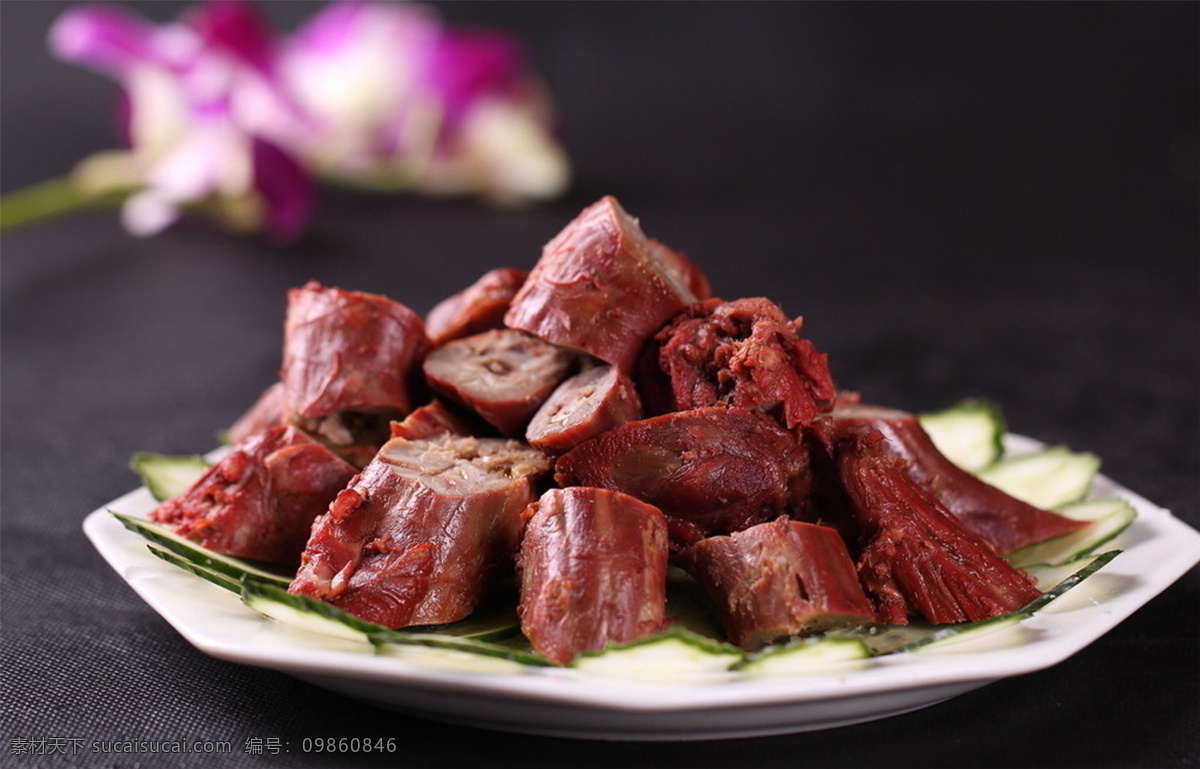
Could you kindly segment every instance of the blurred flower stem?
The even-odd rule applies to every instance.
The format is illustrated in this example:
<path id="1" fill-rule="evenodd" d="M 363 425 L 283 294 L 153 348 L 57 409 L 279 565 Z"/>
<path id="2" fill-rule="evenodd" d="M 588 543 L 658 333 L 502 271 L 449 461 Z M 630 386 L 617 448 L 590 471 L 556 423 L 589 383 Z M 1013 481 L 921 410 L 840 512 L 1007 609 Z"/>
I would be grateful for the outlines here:
<path id="1" fill-rule="evenodd" d="M 0 232 L 92 207 L 107 206 L 119 206 L 127 196 L 119 194 L 97 195 L 83 193 L 71 174 L 10 192 L 0 197 Z"/>

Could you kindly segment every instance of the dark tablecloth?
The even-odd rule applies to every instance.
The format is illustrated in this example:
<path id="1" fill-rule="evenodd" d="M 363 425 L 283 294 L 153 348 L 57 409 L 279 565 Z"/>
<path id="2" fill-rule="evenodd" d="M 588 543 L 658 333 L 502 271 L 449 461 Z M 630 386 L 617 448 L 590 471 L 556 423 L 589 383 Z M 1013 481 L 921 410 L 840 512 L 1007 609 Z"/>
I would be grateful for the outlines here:
<path id="1" fill-rule="evenodd" d="M 285 289 L 309 280 L 388 294 L 421 312 L 492 265 L 531 266 L 544 243 L 583 206 L 606 192 L 618 195 L 650 234 L 694 256 L 723 297 L 768 295 L 807 320 L 806 333 L 829 354 L 838 383 L 874 401 L 912 410 L 939 408 L 969 395 L 1001 403 L 1014 431 L 1101 455 L 1108 475 L 1199 527 L 1200 221 L 1196 176 L 1200 5 L 1182 4 L 451 4 L 441 9 L 456 22 L 502 26 L 524 37 L 559 103 L 577 167 L 577 183 L 564 201 L 525 211 L 496 211 L 471 203 L 324 193 L 310 233 L 290 249 L 230 237 L 192 220 L 148 241 L 129 237 L 108 210 L 3 234 L 2 246 L 2 676 L 0 688 L 0 763 L 9 766 L 623 766 L 1197 766 L 1200 751 L 1200 575 L 1193 571 L 1092 645 L 1048 670 L 1002 680 L 933 707 L 871 723 L 793 736 L 686 744 L 621 744 L 492 733 L 402 716 L 321 690 L 280 673 L 216 661 L 194 650 L 110 570 L 80 531 L 85 514 L 137 485 L 126 464 L 133 451 L 202 452 L 278 372 Z M 42 39 L 60 4 L 4 2 L 2 18 L 2 185 L 5 192 L 66 171 L 77 158 L 111 144 L 109 83 L 49 58 Z M 14 755 L 14 740 L 229 739 L 237 748 L 231 756 Z M 397 737 L 401 750 L 383 757 L 305 755 L 296 748 L 304 737 Z M 293 750 L 277 756 L 244 753 L 248 738 L 279 739 Z M 287 24 L 315 9 L 271 3 L 266 12 Z M 179 6 L 154 3 L 143 10 L 164 20 Z"/>

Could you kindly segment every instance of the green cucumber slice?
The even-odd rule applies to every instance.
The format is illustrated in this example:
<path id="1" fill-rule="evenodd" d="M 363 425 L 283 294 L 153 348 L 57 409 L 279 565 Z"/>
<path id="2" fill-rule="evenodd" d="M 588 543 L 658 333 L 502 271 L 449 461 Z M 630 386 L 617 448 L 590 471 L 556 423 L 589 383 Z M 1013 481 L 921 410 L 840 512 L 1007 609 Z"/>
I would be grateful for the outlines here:
<path id="1" fill-rule="evenodd" d="M 1021 611 L 1033 613 L 1042 609 L 1101 569 L 1119 555 L 1122 551 L 1114 550 L 1096 555 L 1086 555 L 1070 563 L 1040 572 L 1031 568 L 1029 572 L 1038 578 L 1039 584 L 1055 583 L 1053 587 L 1044 592 L 1042 596 L 1035 599 Z M 1061 577 L 1062 571 L 1070 571 L 1069 576 Z"/>
<path id="2" fill-rule="evenodd" d="M 241 586 L 239 581 L 222 573 L 207 569 L 192 562 L 171 551 L 152 543 L 146 546 L 153 555 L 183 570 L 200 577 L 218 586 L 235 593 L 241 593 Z"/>
<path id="3" fill-rule="evenodd" d="M 131 457 L 130 466 L 141 478 L 143 483 L 155 499 L 161 502 L 182 493 L 191 487 L 212 465 L 202 457 L 197 455 L 185 456 L 172 456 L 146 452 L 138 452 Z"/>
<path id="4" fill-rule="evenodd" d="M 982 480 L 1031 505 L 1044 509 L 1050 509 L 1080 500 L 1087 494 L 1101 464 L 1100 458 L 1091 453 L 1073 452 L 1062 445 L 1019 456 L 1003 459 L 977 474 Z"/>
<path id="5" fill-rule="evenodd" d="M 970 646 L 972 650 L 979 650 L 981 638 L 988 644 L 993 644 L 996 639 L 988 637 L 999 631 L 1016 626 L 1032 614 L 1031 610 L 1023 609 L 982 620 L 948 625 L 938 626 L 928 635 L 912 642 L 897 651 L 904 652 L 917 652 L 921 653 L 951 651 L 961 651 L 961 647 Z"/>
<path id="6" fill-rule="evenodd" d="M 497 604 L 482 608 L 466 618 L 457 622 L 439 625 L 414 626 L 406 628 L 404 632 L 411 634 L 426 634 L 484 641 L 498 641 L 520 634 L 520 623 L 515 604 Z"/>
<path id="7" fill-rule="evenodd" d="M 921 425 L 941 453 L 961 468 L 975 473 L 990 466 L 1000 459 L 1004 451 L 1002 439 L 1006 431 L 1006 423 L 998 407 L 990 402 L 980 399 L 966 399 L 945 410 L 919 414 L 918 418 Z"/>
<path id="8" fill-rule="evenodd" d="M 387 628 L 361 619 L 339 609 L 331 604 L 307 596 L 291 594 L 277 584 L 244 577 L 241 582 L 242 601 L 248 607 L 262 614 L 287 625 L 348 640 L 370 642 L 372 634 L 388 632 Z"/>
<path id="9" fill-rule="evenodd" d="M 136 533 L 192 563 L 209 570 L 221 573 L 232 578 L 235 582 L 246 576 L 286 588 L 292 579 L 239 558 L 224 555 L 203 547 L 196 543 L 180 536 L 164 527 L 142 519 L 116 512 L 110 509 L 109 512 L 128 529 Z"/>
<path id="10" fill-rule="evenodd" d="M 1058 565 L 1067 563 L 1092 552 L 1124 531 L 1137 518 L 1137 511 L 1131 504 L 1121 498 L 1107 498 L 1073 503 L 1058 508 L 1057 512 L 1070 519 L 1092 521 L 1089 525 L 1078 530 L 1021 548 L 1007 555 L 1010 562 L 1018 568 L 1025 568 L 1035 565 Z"/>
<path id="11" fill-rule="evenodd" d="M 702 636 L 680 626 L 660 633 L 626 643 L 612 644 L 601 650 L 584 652 L 576 656 L 571 665 L 586 674 L 644 680 L 675 680 L 726 672 L 735 664 L 745 659 L 745 653 L 737 647 Z"/>
<path id="12" fill-rule="evenodd" d="M 732 669 L 751 675 L 789 675 L 830 673 L 865 667 L 872 656 L 872 651 L 862 638 L 824 635 L 766 648 L 743 661 L 733 665 Z"/>
<path id="13" fill-rule="evenodd" d="M 938 630 L 938 628 L 919 621 L 906 625 L 869 624 L 858 627 L 828 631 L 823 637 L 840 639 L 847 638 L 860 640 L 869 649 L 872 656 L 879 656 L 893 653 L 907 647 Z"/>
<path id="14" fill-rule="evenodd" d="M 375 645 L 377 654 L 394 656 L 441 667 L 479 672 L 511 672 L 519 666 L 553 666 L 554 663 L 538 654 L 474 638 L 459 637 L 435 633 L 384 630 L 370 634 L 369 640 Z"/>
<path id="15" fill-rule="evenodd" d="M 669 620 L 671 628 L 681 628 L 703 637 L 725 640 L 725 634 L 720 624 L 715 618 L 718 612 L 700 584 L 679 567 L 669 567 L 667 575 L 667 601 L 665 613 Z"/>

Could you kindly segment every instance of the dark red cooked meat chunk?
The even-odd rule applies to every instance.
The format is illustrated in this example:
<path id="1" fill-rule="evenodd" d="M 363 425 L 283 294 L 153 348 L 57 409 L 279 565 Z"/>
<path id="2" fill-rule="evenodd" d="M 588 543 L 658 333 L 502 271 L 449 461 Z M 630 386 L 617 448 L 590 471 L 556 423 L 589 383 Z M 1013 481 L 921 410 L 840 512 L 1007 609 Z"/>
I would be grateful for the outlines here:
<path id="1" fill-rule="evenodd" d="M 1074 531 L 1085 525 L 1086 521 L 1075 521 L 1052 512 L 1034 507 L 1009 495 L 957 466 L 937 449 L 915 415 L 897 410 L 861 405 L 847 405 L 834 409 L 833 418 L 841 430 L 861 426 L 874 427 L 885 437 L 888 450 L 900 460 L 910 478 L 924 488 L 969 529 L 991 544 L 997 551 L 1003 553 L 1056 536 Z"/>
<path id="2" fill-rule="evenodd" d="M 288 419 L 332 447 L 351 447 L 357 444 L 373 444 L 368 456 L 387 438 L 389 420 L 401 417 L 411 409 L 410 376 L 429 348 L 422 319 L 409 308 L 383 296 L 324 287 L 313 281 L 301 288 L 289 290 L 282 371 L 285 408 Z"/>
<path id="3" fill-rule="evenodd" d="M 506 326 L 524 330 L 555 344 L 586 352 L 629 372 L 646 341 L 670 318 L 696 298 L 684 281 L 679 263 L 663 264 L 659 248 L 652 247 L 636 221 L 625 212 L 615 198 L 606 197 L 586 209 L 544 248 L 542 255 L 505 317 Z"/>
<path id="4" fill-rule="evenodd" d="M 687 286 L 697 300 L 709 299 L 712 295 L 710 283 L 704 271 L 684 254 L 654 239 L 649 239 L 648 244 L 654 255 L 662 266 L 675 277 L 677 281 Z"/>
<path id="5" fill-rule="evenodd" d="M 470 286 L 437 304 L 426 317 L 426 331 L 432 344 L 437 346 L 451 340 L 503 327 L 503 320 L 513 298 L 528 276 L 526 271 L 515 268 L 499 268 L 486 273 Z"/>
<path id="6" fill-rule="evenodd" d="M 677 562 L 702 585 L 720 611 L 725 632 L 735 644 L 750 650 L 784 637 L 862 624 L 873 620 L 873 610 L 860 585 L 855 567 L 839 534 L 829 528 L 782 518 L 732 534 L 704 539 L 680 553 Z"/>
<path id="7" fill-rule="evenodd" d="M 430 387 L 438 393 L 467 406 L 506 435 L 521 436 L 530 418 L 561 382 L 569 376 L 576 363 L 576 354 L 548 343 L 525 332 L 511 329 L 497 329 L 450 342 L 436 349 L 425 358 L 423 369 Z"/>
<path id="8" fill-rule="evenodd" d="M 246 412 L 229 428 L 228 435 L 229 442 L 233 444 L 241 443 L 258 433 L 284 423 L 284 401 L 283 386 L 281 382 L 277 382 L 262 393 L 252 407 Z"/>
<path id="9" fill-rule="evenodd" d="M 650 404 L 653 411 L 667 411 L 723 405 L 762 410 L 777 416 L 788 429 L 807 426 L 817 415 L 829 409 L 836 395 L 826 357 L 808 340 L 800 337 L 802 319 L 790 320 L 777 305 L 764 298 L 749 298 L 732 301 L 713 299 L 691 305 L 655 335 L 655 344 L 647 349 L 652 356 L 656 348 L 658 368 L 669 381 L 667 388 L 652 387 L 650 392 L 665 392 L 669 401 Z"/>
<path id="10" fill-rule="evenodd" d="M 662 630 L 665 620 L 667 553 L 666 522 L 660 510 L 624 494 L 593 488 L 550 489 L 522 515 L 527 521 L 519 557 L 521 629 L 538 653 L 565 665 L 581 652 L 603 648 L 610 643 L 630 641 Z"/>
<path id="11" fill-rule="evenodd" d="M 627 423 L 580 444 L 557 460 L 555 479 L 562 486 L 595 486 L 624 492 L 660 508 L 670 518 L 672 543 L 676 547 L 690 545 L 705 535 L 730 533 L 775 518 L 808 493 L 810 482 L 808 455 L 788 432 L 764 415 L 743 409 L 715 407 L 675 413 Z"/>
<path id="12" fill-rule="evenodd" d="M 298 572 L 289 591 L 324 600 L 360 618 L 394 628 L 417 624 L 438 624 L 456 621 L 469 615 L 500 576 L 511 570 L 521 530 L 520 514 L 534 498 L 534 481 L 549 468 L 541 453 L 513 440 L 456 436 L 449 433 L 423 440 L 392 439 L 314 525 Z"/>
<path id="13" fill-rule="evenodd" d="M 642 418 L 641 402 L 633 382 L 630 378 L 611 365 L 595 367 L 574 376 L 562 383 L 535 414 L 527 427 L 526 438 L 530 444 L 550 454 L 561 454 L 582 442 L 625 423 Z"/>
<path id="14" fill-rule="evenodd" d="M 874 602 L 880 621 L 903 625 L 915 613 L 936 624 L 981 620 L 1019 609 L 1040 595 L 1029 575 L 1011 566 L 985 541 L 970 531 L 927 490 L 912 480 L 903 463 L 892 454 L 882 433 L 866 426 L 839 431 L 835 449 L 839 476 L 860 530 L 863 545 L 857 563 L 861 584 Z"/>
<path id="15" fill-rule="evenodd" d="M 355 474 L 355 469 L 297 429 L 281 425 L 253 435 L 205 473 L 189 490 L 157 507 L 149 518 L 172 528 L 177 534 L 218 552 L 234 556 L 290 565 L 298 563 L 314 519 L 321 515 Z"/>
<path id="16" fill-rule="evenodd" d="M 471 435 L 471 431 L 465 422 L 452 412 L 440 401 L 435 400 L 414 410 L 402 421 L 392 422 L 390 428 L 391 438 L 405 438 L 411 440 L 430 438 L 448 433 L 463 436 Z"/>

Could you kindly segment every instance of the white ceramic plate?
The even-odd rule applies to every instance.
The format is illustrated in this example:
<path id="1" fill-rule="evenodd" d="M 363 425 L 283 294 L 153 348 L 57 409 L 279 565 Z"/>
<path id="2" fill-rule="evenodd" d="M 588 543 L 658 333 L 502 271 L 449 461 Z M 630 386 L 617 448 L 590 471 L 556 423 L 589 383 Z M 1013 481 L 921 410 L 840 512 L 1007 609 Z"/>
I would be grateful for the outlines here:
<path id="1" fill-rule="evenodd" d="M 1123 549 L 1123 554 L 1048 608 L 1016 626 L 987 637 L 988 644 L 954 652 L 891 655 L 873 659 L 867 667 L 835 674 L 757 678 L 732 673 L 692 682 L 651 682 L 590 676 L 562 668 L 518 668 L 511 670 L 449 668 L 434 660 L 376 656 L 371 646 L 301 631 L 263 617 L 242 605 L 238 597 L 151 556 L 142 537 L 124 529 L 106 510 L 145 516 L 156 504 L 144 488 L 131 492 L 87 516 L 83 529 L 105 559 L 138 594 L 197 649 L 216 658 L 285 672 L 325 688 L 401 712 L 481 727 L 546 735 L 629 740 L 696 740 L 777 734 L 823 729 L 881 718 L 925 707 L 997 680 L 1053 666 L 1090 644 L 1174 582 L 1200 560 L 1200 534 L 1150 502 L 1101 476 L 1094 482 L 1092 497 L 1122 496 L 1137 508 L 1139 518 L 1115 541 L 1100 550 Z M 1018 436 L 1009 436 L 1009 449 L 1017 454 L 1041 445 Z"/>

